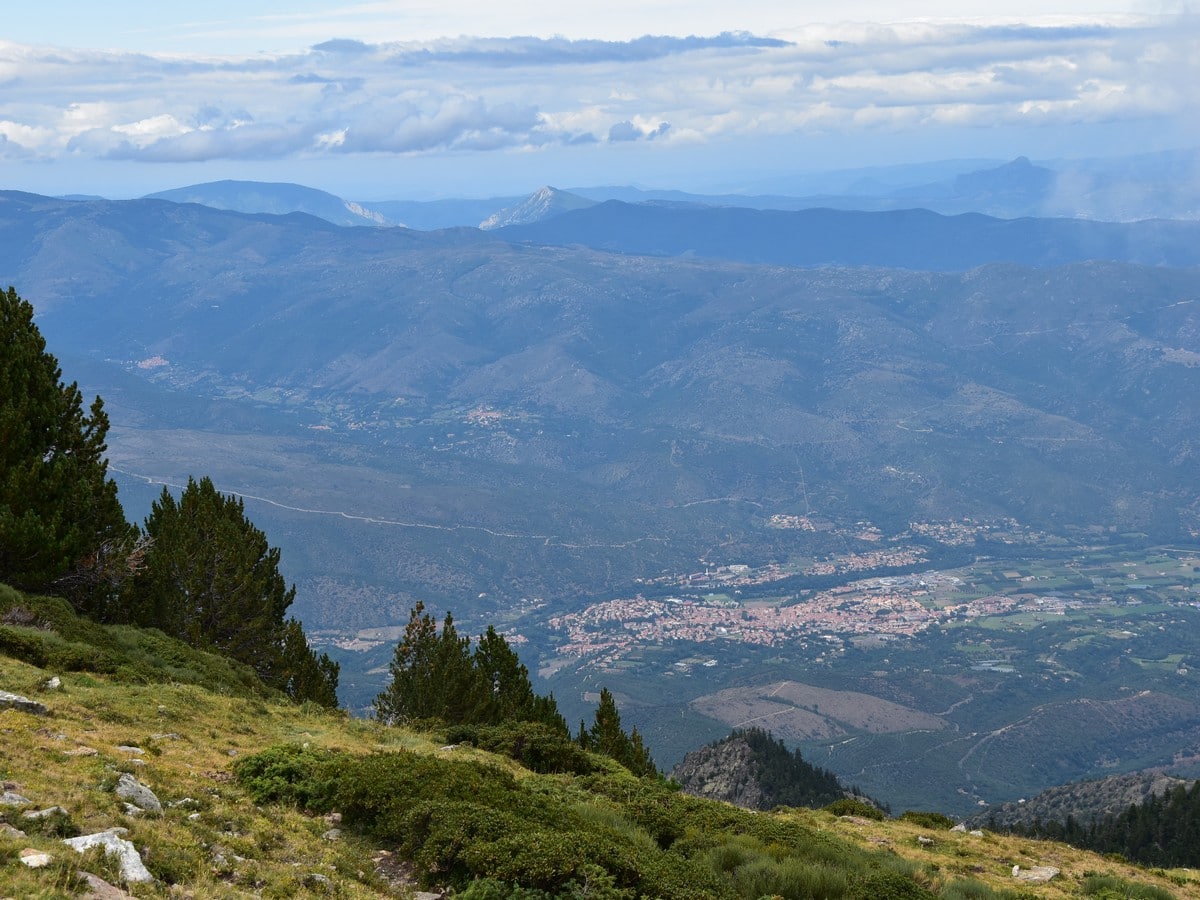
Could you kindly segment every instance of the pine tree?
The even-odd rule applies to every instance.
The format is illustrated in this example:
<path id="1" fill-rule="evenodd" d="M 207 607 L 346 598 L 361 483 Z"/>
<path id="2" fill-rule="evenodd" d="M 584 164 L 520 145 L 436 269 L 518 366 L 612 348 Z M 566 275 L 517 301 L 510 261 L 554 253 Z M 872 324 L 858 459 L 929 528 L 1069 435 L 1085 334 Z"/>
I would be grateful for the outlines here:
<path id="1" fill-rule="evenodd" d="M 391 681 L 374 700 L 376 718 L 386 723 L 403 723 L 432 718 L 453 725 L 500 725 L 519 722 L 543 723 L 569 739 L 568 729 L 552 696 L 544 697 L 534 693 L 526 666 L 492 625 L 478 640 L 472 653 L 470 640 L 459 635 L 451 614 L 447 613 L 440 629 L 420 601 L 413 608 L 402 640 L 397 644 L 390 667 Z"/>
<path id="2" fill-rule="evenodd" d="M 482 691 L 470 655 L 470 640 L 458 635 L 452 616 L 448 613 L 439 632 L 432 616 L 425 612 L 424 603 L 418 602 L 411 612 L 404 636 L 396 648 L 390 668 L 391 680 L 388 687 L 376 697 L 374 704 L 377 718 L 388 723 L 403 723 L 426 719 L 438 719 L 453 724 L 469 723 L 479 703 Z"/>
<path id="3" fill-rule="evenodd" d="M 658 776 L 658 770 L 653 761 L 649 748 L 645 745 L 642 737 L 635 726 L 631 731 L 629 737 L 629 747 L 626 759 L 621 762 L 637 776 Z"/>
<path id="4" fill-rule="evenodd" d="M 480 722 L 491 724 L 517 720 L 534 720 L 536 716 L 535 704 L 536 696 L 531 684 L 527 668 L 501 635 L 490 624 L 477 643 L 473 657 L 473 662 L 483 689 L 476 717 Z"/>
<path id="5" fill-rule="evenodd" d="M 602 688 L 598 704 L 589 734 L 589 744 L 591 750 L 620 761 L 628 755 L 629 739 L 622 728 L 619 712 L 612 694 L 607 688 Z"/>
<path id="6" fill-rule="evenodd" d="M 375 716 L 381 721 L 390 724 L 398 724 L 431 717 L 434 706 L 432 676 L 437 648 L 437 633 L 435 619 L 426 612 L 423 602 L 418 601 L 412 609 L 403 637 L 397 645 L 389 668 L 390 680 L 388 687 L 374 699 Z"/>
<path id="7" fill-rule="evenodd" d="M 635 727 L 630 735 L 623 730 L 619 713 L 613 696 L 607 688 L 602 688 L 592 727 L 585 735 L 581 725 L 580 743 L 584 748 L 610 757 L 638 776 L 657 776 L 658 772 L 648 749 Z"/>
<path id="8" fill-rule="evenodd" d="M 442 624 L 431 678 L 435 689 L 436 707 L 433 715 L 447 722 L 458 724 L 475 722 L 485 691 L 481 676 L 474 666 L 470 650 L 470 638 L 458 634 L 451 614 L 447 613 Z"/>
<path id="9" fill-rule="evenodd" d="M 278 670 L 275 677 L 284 693 L 296 700 L 309 700 L 329 708 L 336 708 L 338 704 L 336 691 L 341 666 L 323 653 L 318 656 L 311 649 L 299 621 L 290 617 L 284 625 Z"/>
<path id="10" fill-rule="evenodd" d="M 145 521 L 144 532 L 150 543 L 142 569 L 132 581 L 127 616 L 135 624 L 158 629 L 200 647 L 216 650 L 253 667 L 265 683 L 289 693 L 295 699 L 309 699 L 335 706 L 338 667 L 324 654 L 317 658 L 308 647 L 298 623 L 283 618 L 295 595 L 279 573 L 280 551 L 269 546 L 266 536 L 246 518 L 242 499 L 220 494 L 207 476 L 198 482 L 191 477 L 178 502 L 165 487 Z"/>
<path id="11" fill-rule="evenodd" d="M 0 580 L 27 590 L 59 593 L 68 597 L 81 612 L 103 620 L 108 618 L 133 546 L 134 529 L 126 521 L 118 500 L 115 482 L 107 477 L 106 438 L 109 422 L 98 396 L 85 415 L 81 393 L 75 383 L 64 385 L 56 358 L 47 352 L 43 338 L 33 321 L 33 308 L 10 287 L 0 293 Z"/>
<path id="12" fill-rule="evenodd" d="M 552 695 L 546 696 L 539 695 L 534 691 L 527 668 L 512 649 L 505 638 L 489 625 L 485 633 L 477 641 L 473 657 L 473 662 L 480 690 L 480 702 L 473 719 L 480 724 L 499 724 L 518 721 L 542 723 L 569 738 L 569 730 Z"/>

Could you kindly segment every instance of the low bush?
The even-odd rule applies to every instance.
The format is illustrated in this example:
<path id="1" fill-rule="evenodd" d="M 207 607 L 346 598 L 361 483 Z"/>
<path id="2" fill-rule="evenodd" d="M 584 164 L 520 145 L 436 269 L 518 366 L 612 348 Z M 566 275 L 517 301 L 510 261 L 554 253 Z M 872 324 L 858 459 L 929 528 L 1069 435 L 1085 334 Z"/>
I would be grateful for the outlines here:
<path id="1" fill-rule="evenodd" d="M 1174 895 L 1169 891 L 1155 885 L 1140 884 L 1127 881 L 1119 877 L 1094 874 L 1085 877 L 1081 887 L 1084 894 L 1097 900 L 1174 900 Z"/>
<path id="2" fill-rule="evenodd" d="M 852 797 L 844 797 L 822 808 L 826 811 L 837 816 L 856 816 L 876 820 L 882 820 L 886 817 L 883 811 L 866 801 Z"/>
<path id="3" fill-rule="evenodd" d="M 953 828 L 957 824 L 956 820 L 939 813 L 908 810 L 899 816 L 900 820 L 910 822 L 919 826 L 933 830 L 947 830 Z"/>
<path id="4" fill-rule="evenodd" d="M 485 750 L 507 756 L 532 771 L 543 774 L 568 774 L 585 775 L 594 772 L 597 768 L 593 758 L 568 736 L 543 723 L 522 721 L 490 726 L 486 725 L 463 725 L 450 727 L 444 732 L 447 742 L 453 744 L 468 743 Z"/>
<path id="5" fill-rule="evenodd" d="M 866 900 L 935 900 L 936 895 L 930 890 L 917 882 L 908 874 L 899 871 L 886 869 L 865 874 L 860 873 L 859 878 L 852 891 L 852 896 Z"/>
<path id="6" fill-rule="evenodd" d="M 330 811 L 338 785 L 338 770 L 344 759 L 340 754 L 292 745 L 279 746 L 238 760 L 233 765 L 235 774 L 256 804 L 275 802 L 285 803 L 316 812 Z"/>
<path id="7" fill-rule="evenodd" d="M 61 598 L 24 594 L 0 583 L 0 652 L 43 669 L 61 672 L 94 672 L 109 675 L 120 681 L 143 684 L 169 682 L 192 684 L 220 693 L 246 697 L 266 697 L 277 695 L 260 681 L 251 668 L 217 654 L 200 651 L 157 630 L 115 625 L 102 625 L 77 615 L 68 602 Z"/>

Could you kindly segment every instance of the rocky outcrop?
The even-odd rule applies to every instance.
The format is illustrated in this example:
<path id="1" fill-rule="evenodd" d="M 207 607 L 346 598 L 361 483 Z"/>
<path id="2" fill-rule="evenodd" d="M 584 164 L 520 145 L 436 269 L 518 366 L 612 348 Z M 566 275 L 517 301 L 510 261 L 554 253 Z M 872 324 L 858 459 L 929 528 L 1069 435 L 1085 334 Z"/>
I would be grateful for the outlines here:
<path id="1" fill-rule="evenodd" d="M 1013 865 L 1012 878 L 1028 883 L 1044 883 L 1050 881 L 1060 873 L 1060 869 L 1052 866 L 1034 866 L 1030 868 L 1023 868 L 1018 865 Z"/>
<path id="2" fill-rule="evenodd" d="M 834 774 L 811 765 L 796 751 L 790 751 L 782 742 L 760 728 L 733 731 L 729 737 L 688 754 L 670 774 L 686 792 L 695 796 L 725 801 L 750 809 L 769 810 L 777 806 L 816 807 L 824 806 L 846 796 L 846 791 Z"/>
<path id="3" fill-rule="evenodd" d="M 759 779 L 759 770 L 753 750 L 744 739 L 734 738 L 715 745 L 711 745 L 689 753 L 671 772 L 671 777 L 681 785 L 684 792 L 695 796 L 724 801 L 746 808 L 763 809 L 764 795 Z"/>
<path id="4" fill-rule="evenodd" d="M 542 221 L 572 210 L 583 209 L 596 205 L 595 201 L 548 186 L 544 186 L 517 205 L 500 210 L 480 223 L 479 227 L 483 230 L 492 230 L 512 225 L 523 225 Z"/>
<path id="5" fill-rule="evenodd" d="M 36 715 L 46 715 L 48 711 L 47 707 L 41 703 L 11 692 L 0 690 L 0 709 L 9 708 Z"/>
<path id="6" fill-rule="evenodd" d="M 0 806 L 18 807 L 32 805 L 31 801 L 18 793 L 12 790 L 6 788 L 0 796 Z"/>

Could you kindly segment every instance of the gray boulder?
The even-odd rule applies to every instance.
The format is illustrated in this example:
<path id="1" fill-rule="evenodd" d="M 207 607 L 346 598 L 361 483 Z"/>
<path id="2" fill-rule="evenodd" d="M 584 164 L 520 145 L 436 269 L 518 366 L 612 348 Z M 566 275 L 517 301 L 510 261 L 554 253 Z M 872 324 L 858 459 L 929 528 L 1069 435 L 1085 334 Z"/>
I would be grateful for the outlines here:
<path id="1" fill-rule="evenodd" d="M 162 804 L 152 790 L 127 773 L 123 773 L 120 777 L 114 790 L 117 796 L 146 812 L 162 813 Z"/>
<path id="2" fill-rule="evenodd" d="M 0 796 L 0 806 L 18 807 L 23 806 L 32 805 L 32 802 L 20 794 L 6 789 Z"/>

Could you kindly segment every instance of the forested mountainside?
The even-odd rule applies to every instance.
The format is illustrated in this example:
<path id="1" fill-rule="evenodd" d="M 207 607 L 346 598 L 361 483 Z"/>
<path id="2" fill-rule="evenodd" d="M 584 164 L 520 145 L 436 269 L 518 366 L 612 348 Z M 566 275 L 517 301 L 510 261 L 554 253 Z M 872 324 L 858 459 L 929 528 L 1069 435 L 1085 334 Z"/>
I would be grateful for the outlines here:
<path id="1" fill-rule="evenodd" d="M 1110 812 L 1089 822 L 1074 817 L 1037 819 L 1030 823 L 1010 825 L 1011 832 L 1021 835 L 1062 841 L 1100 853 L 1115 854 L 1144 865 L 1173 867 L 1180 866 L 1195 867 L 1200 864 L 1200 781 L 1168 787 L 1119 812 Z"/>

